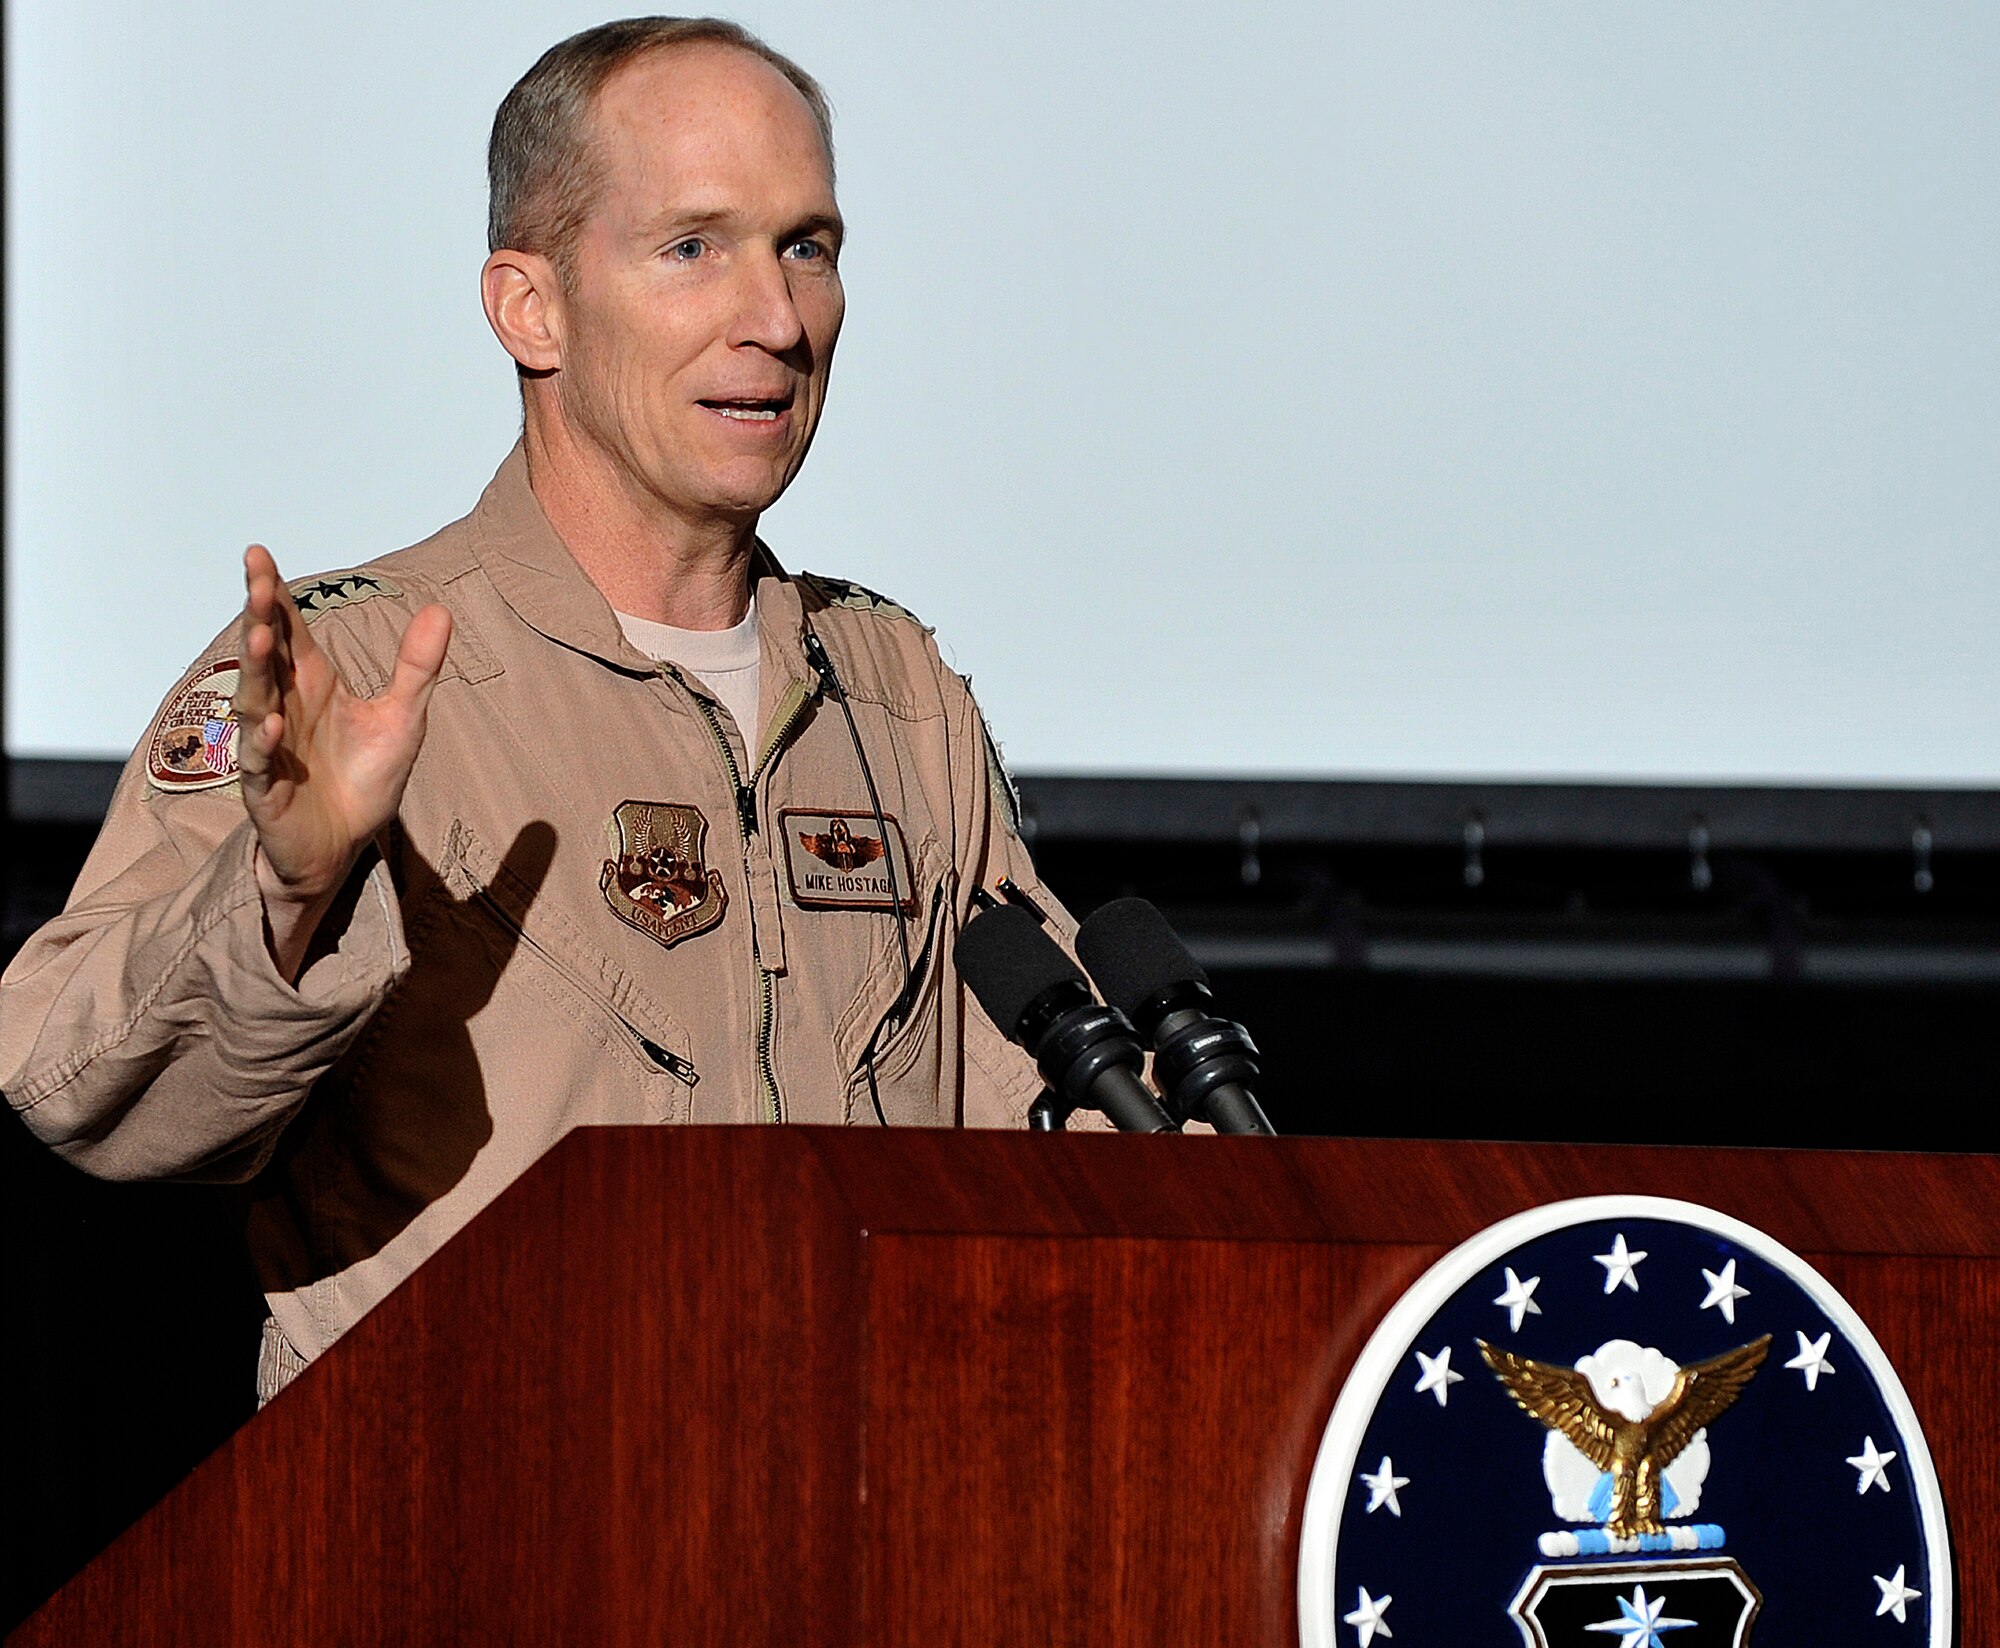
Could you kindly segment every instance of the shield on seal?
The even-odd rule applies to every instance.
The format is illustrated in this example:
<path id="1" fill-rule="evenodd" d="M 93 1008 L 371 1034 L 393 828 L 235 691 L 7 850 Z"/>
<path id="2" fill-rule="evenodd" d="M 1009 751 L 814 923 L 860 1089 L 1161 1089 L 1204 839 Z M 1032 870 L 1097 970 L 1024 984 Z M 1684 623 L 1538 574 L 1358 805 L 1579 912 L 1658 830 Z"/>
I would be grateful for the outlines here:
<path id="1" fill-rule="evenodd" d="M 706 819 L 691 805 L 627 799 L 614 811 L 615 851 L 603 864 L 599 886 L 613 913 L 666 948 L 720 925 L 728 903 L 719 872 L 704 863 Z"/>

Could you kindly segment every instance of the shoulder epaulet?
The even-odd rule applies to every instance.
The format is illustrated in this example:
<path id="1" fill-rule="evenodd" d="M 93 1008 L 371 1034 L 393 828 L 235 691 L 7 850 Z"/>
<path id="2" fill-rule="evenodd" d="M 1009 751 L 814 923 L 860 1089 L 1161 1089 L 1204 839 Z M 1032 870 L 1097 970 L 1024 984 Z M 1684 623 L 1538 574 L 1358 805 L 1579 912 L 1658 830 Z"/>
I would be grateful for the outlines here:
<path id="1" fill-rule="evenodd" d="M 363 567 L 326 573 L 290 581 L 288 588 L 303 617 L 310 623 L 332 611 L 361 604 L 380 597 L 401 597 L 404 591 L 381 573 Z"/>
<path id="2" fill-rule="evenodd" d="M 916 615 L 895 601 L 853 581 L 812 573 L 800 573 L 800 580 L 816 591 L 829 606 L 861 611 L 878 612 L 888 617 L 903 619 L 928 629 Z"/>
<path id="3" fill-rule="evenodd" d="M 971 677 L 965 675 L 961 680 L 979 718 L 992 802 L 1008 829 L 1018 837 L 1022 832 L 1022 808 L 1017 784 L 1005 763 L 1001 748 L 984 713 L 973 694 Z"/>

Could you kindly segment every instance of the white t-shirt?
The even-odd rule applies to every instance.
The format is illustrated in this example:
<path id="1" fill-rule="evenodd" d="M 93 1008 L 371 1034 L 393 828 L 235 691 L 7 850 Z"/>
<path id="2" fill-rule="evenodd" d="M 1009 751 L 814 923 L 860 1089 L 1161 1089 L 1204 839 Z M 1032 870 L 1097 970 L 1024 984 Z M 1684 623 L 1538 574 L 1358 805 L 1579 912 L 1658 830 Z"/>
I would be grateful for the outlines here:
<path id="1" fill-rule="evenodd" d="M 685 630 L 620 612 L 615 614 L 627 639 L 639 650 L 657 661 L 670 663 L 695 678 L 719 701 L 734 723 L 745 749 L 753 748 L 759 731 L 760 652 L 754 595 L 742 620 L 732 628 L 716 631 Z"/>

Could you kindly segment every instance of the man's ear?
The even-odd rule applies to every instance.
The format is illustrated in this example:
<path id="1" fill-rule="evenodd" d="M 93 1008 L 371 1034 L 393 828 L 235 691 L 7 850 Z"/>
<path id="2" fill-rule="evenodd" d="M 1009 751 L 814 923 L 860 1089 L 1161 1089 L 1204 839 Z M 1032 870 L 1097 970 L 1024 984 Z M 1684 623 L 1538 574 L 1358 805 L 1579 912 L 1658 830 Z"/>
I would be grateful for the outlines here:
<path id="1" fill-rule="evenodd" d="M 482 302 L 491 328 L 502 345 L 524 371 L 543 374 L 557 370 L 562 365 L 563 309 L 561 288 L 552 262 L 542 254 L 503 248 L 488 256 L 481 273 Z"/>

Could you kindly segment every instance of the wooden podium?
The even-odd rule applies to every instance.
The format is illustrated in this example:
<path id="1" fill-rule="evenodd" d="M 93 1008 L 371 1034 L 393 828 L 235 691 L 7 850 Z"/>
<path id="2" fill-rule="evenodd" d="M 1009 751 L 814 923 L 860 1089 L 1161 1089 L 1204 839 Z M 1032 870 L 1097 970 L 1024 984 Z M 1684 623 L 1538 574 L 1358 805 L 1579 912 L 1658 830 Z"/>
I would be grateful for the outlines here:
<path id="1" fill-rule="evenodd" d="M 1695 1199 L 1759 1226 L 1812 1261 L 1861 1312 L 1900 1371 L 1933 1448 L 1958 1554 L 1962 1641 L 2000 1642 L 2000 1158 L 1371 1141 L 1190 1139 L 779 1129 L 588 1129 L 572 1135 L 20 1630 L 19 1644 L 733 1643 L 738 1644 L 1287 1644 L 1295 1641 L 1298 1524 L 1312 1459 L 1343 1375 L 1386 1308 L 1443 1251 L 1506 1214 L 1575 1195 L 1629 1191 Z"/>

